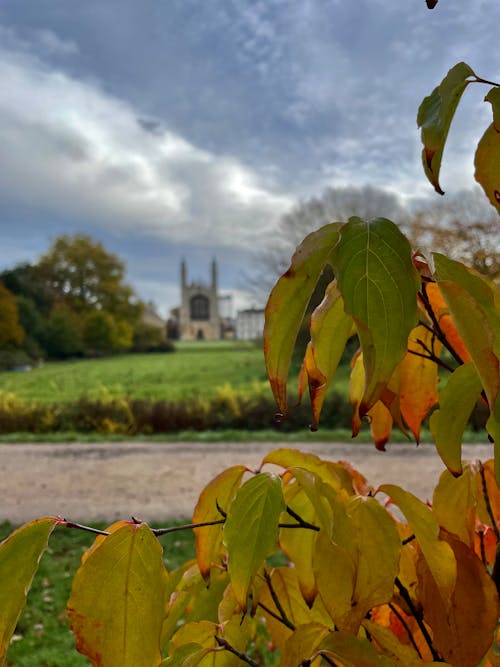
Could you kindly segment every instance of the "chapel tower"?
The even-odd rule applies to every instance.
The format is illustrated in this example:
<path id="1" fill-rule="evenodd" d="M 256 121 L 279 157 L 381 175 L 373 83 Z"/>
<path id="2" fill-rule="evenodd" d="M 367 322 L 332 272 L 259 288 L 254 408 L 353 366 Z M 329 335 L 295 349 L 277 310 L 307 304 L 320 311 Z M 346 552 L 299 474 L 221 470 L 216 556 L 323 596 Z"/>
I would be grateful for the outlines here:
<path id="1" fill-rule="evenodd" d="M 221 322 L 218 305 L 218 277 L 217 264 L 215 258 L 211 264 L 211 280 L 209 285 L 200 282 L 188 283 L 186 262 L 183 258 L 181 265 L 181 304 L 179 316 L 180 340 L 217 340 L 221 338 Z"/>

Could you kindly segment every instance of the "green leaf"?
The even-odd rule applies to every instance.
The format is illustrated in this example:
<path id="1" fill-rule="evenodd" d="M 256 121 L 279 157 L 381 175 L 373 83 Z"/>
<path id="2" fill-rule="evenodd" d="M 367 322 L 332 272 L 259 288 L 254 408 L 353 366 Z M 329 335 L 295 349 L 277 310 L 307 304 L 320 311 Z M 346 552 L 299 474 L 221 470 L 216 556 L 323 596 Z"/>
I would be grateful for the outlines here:
<path id="1" fill-rule="evenodd" d="M 345 310 L 354 318 L 363 351 L 363 361 L 365 369 L 365 386 L 363 398 L 360 405 L 360 417 L 364 416 L 380 397 L 395 369 L 404 357 L 407 347 L 409 333 L 417 323 L 417 295 L 420 285 L 420 279 L 413 265 L 409 242 L 394 223 L 384 218 L 379 218 L 366 222 L 359 218 L 354 217 L 342 228 L 340 240 L 335 252 L 334 265 L 340 291 L 345 299 Z"/>
<path id="2" fill-rule="evenodd" d="M 478 144 L 475 155 L 475 179 L 480 184 L 484 191 L 490 202 L 500 214 L 500 132 L 495 129 L 495 125 L 491 124 L 486 130 Z"/>
<path id="3" fill-rule="evenodd" d="M 229 509 L 224 529 L 224 538 L 228 551 L 228 571 L 235 596 L 242 609 L 246 610 L 248 593 L 254 577 L 266 558 L 276 550 L 279 530 L 278 526 L 280 514 L 285 509 L 281 485 L 281 480 L 277 477 L 260 472 L 242 485 Z"/>
<path id="4" fill-rule="evenodd" d="M 339 233 L 342 223 L 331 223 L 308 235 L 298 247 L 292 258 L 291 266 L 275 285 L 266 304 L 264 335 L 264 352 L 267 372 L 276 402 L 283 414 L 287 413 L 286 387 L 290 362 L 297 335 L 309 301 L 315 286 L 338 241 Z"/>
<path id="5" fill-rule="evenodd" d="M 201 493 L 193 514 L 193 524 L 202 523 L 220 520 L 222 516 L 218 507 L 225 512 L 241 483 L 241 479 L 246 470 L 246 466 L 232 466 L 215 477 L 204 489 Z M 209 577 L 211 567 L 215 564 L 219 564 L 222 547 L 223 533 L 222 524 L 194 529 L 197 560 L 201 575 L 206 579 Z"/>
<path id="6" fill-rule="evenodd" d="M 49 536 L 57 523 L 57 519 L 50 517 L 45 517 L 33 521 L 22 526 L 5 539 L 0 545 L 0 665 L 4 664 L 11 638 L 22 610 L 26 603 L 26 598 L 41 557 L 47 546 Z"/>
<path id="7" fill-rule="evenodd" d="M 445 606 L 449 606 L 452 593 L 456 585 L 457 567 L 455 558 L 451 546 L 439 539 L 439 526 L 430 508 L 412 494 L 395 485 L 386 484 L 379 487 L 379 491 L 387 494 L 396 505 L 400 508 L 412 530 L 419 546 L 435 581 L 438 590 Z"/>
<path id="8" fill-rule="evenodd" d="M 492 88 L 485 97 L 485 101 L 492 103 L 493 118 L 493 122 L 496 132 L 500 132 L 500 87 L 496 86 L 497 87 Z"/>
<path id="9" fill-rule="evenodd" d="M 309 389 L 313 413 L 313 426 L 317 428 L 323 403 L 341 358 L 347 341 L 354 332 L 353 320 L 344 312 L 344 300 L 333 281 L 328 287 L 324 298 L 320 305 L 316 308 L 311 317 L 311 340 L 312 354 L 314 361 L 314 373 L 307 368 L 309 379 Z"/>
<path id="10" fill-rule="evenodd" d="M 104 665 L 108 667 L 136 667 L 140 665 L 159 665 L 161 661 L 161 650 L 160 641 L 166 605 L 167 574 L 163 564 L 162 547 L 147 525 L 128 524 L 122 527 L 107 537 L 90 555 L 77 572 L 73 581 L 72 591 L 68 604 L 68 614 L 78 650 L 86 656 L 94 666 Z"/>
<path id="11" fill-rule="evenodd" d="M 462 437 L 469 418 L 482 390 L 482 385 L 473 362 L 468 363 L 458 367 L 449 378 L 447 384 L 439 393 L 439 408 L 431 415 L 429 425 L 438 453 L 450 472 L 455 476 L 462 474 L 462 462 L 461 458 L 462 444 Z"/>
<path id="12" fill-rule="evenodd" d="M 476 76 L 473 71 L 466 63 L 462 62 L 454 66 L 447 74 L 440 84 L 433 91 L 430 96 L 424 98 L 419 108 L 417 118 L 417 124 L 421 131 L 421 139 L 424 146 L 422 154 L 423 167 L 428 179 L 439 194 L 444 194 L 439 184 L 439 174 L 443 152 L 452 119 L 461 97 L 471 78 Z"/>

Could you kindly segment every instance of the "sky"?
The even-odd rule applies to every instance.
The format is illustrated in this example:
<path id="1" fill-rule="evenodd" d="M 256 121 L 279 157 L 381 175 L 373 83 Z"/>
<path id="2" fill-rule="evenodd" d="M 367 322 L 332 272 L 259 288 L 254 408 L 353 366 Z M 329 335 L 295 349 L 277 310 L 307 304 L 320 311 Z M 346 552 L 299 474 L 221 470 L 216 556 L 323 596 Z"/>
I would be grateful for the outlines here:
<path id="1" fill-rule="evenodd" d="M 464 59 L 482 78 L 500 81 L 500 3 L 496 0 L 441 0 L 431 12 L 423 1 L 350 0 L 84 0 L 1 0 L 0 13 L 0 271 L 23 261 L 35 262 L 59 234 L 87 233 L 127 263 L 127 279 L 142 299 L 154 301 L 163 315 L 180 302 L 179 269 L 181 257 L 187 260 L 189 280 L 208 281 L 211 259 L 218 260 L 221 289 L 235 292 L 235 308 L 254 304 L 246 296 L 246 281 L 258 257 L 279 241 L 279 219 L 299 201 L 318 196 L 326 186 L 371 185 L 396 193 L 406 202 L 418 197 L 437 197 L 423 175 L 420 160 L 421 145 L 415 119 L 418 105 L 454 64 Z M 441 184 L 449 194 L 473 186 L 473 151 L 478 139 L 491 120 L 491 110 L 483 100 L 488 88 L 476 84 L 468 88 L 454 122 L 443 162 Z"/>

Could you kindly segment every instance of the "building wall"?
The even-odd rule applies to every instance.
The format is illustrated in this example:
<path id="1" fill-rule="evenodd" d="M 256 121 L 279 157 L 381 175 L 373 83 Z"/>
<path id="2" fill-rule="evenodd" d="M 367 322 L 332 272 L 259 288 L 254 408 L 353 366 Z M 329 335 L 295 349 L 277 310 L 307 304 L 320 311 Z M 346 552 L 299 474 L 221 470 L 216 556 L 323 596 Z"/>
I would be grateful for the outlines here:
<path id="1" fill-rule="evenodd" d="M 188 283 L 186 265 L 184 260 L 181 265 L 181 305 L 179 315 L 179 331 L 181 340 L 217 340 L 221 338 L 221 323 L 218 304 L 217 266 L 214 259 L 211 268 L 211 279 L 210 284 Z M 203 308 L 193 308 L 193 299 L 198 299 L 198 306 L 205 299 L 208 306 L 208 314 L 203 313 Z"/>
<path id="2" fill-rule="evenodd" d="M 236 338 L 242 340 L 254 340 L 262 338 L 264 326 L 264 310 L 252 308 L 238 312 L 236 320 Z"/>

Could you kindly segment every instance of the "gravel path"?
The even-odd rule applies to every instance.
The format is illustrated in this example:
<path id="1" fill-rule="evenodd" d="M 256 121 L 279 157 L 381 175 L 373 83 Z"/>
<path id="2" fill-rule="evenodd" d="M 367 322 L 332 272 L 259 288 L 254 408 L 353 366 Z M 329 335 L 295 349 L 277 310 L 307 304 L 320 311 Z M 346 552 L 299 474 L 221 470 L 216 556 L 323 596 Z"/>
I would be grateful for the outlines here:
<path id="1" fill-rule="evenodd" d="M 328 443 L 183 443 L 112 443 L 28 444 L 0 444 L 0 495 L 2 502 L 0 518 L 19 523 L 44 515 L 60 515 L 75 521 L 108 520 L 136 516 L 147 521 L 190 517 L 200 491 L 205 484 L 227 466 L 238 464 L 256 468 L 267 451 L 281 447 L 292 447 L 334 460 L 348 460 L 374 485 L 397 482 L 423 499 L 430 499 L 443 465 L 431 445 L 390 445 L 386 453 L 377 452 L 372 445 Z M 492 447 L 485 445 L 465 445 L 463 459 L 486 459 L 492 457 Z"/>

